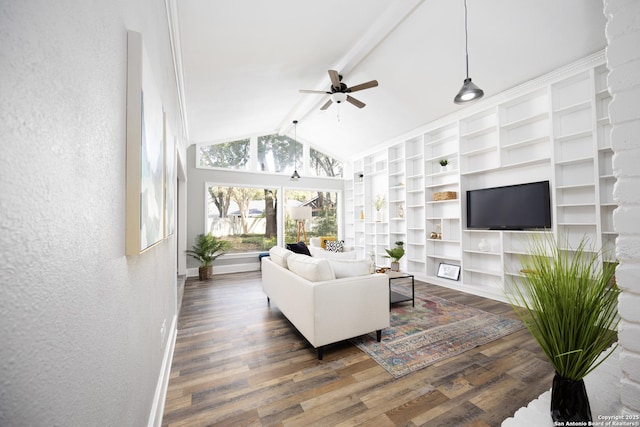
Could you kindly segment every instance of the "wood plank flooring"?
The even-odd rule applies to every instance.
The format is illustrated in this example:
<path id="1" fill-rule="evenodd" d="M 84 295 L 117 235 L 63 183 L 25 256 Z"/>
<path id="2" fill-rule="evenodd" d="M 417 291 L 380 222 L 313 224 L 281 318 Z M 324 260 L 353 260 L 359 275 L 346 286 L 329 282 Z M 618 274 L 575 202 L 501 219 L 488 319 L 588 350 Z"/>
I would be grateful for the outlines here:
<path id="1" fill-rule="evenodd" d="M 210 282 L 187 279 L 178 324 L 178 332 L 163 420 L 163 426 L 397 426 L 499 426 L 503 420 L 550 388 L 554 371 L 529 333 L 523 330 L 400 378 L 395 379 L 367 355 L 347 341 L 326 347 L 323 361 L 318 361 L 316 352 L 282 315 L 275 304 L 269 306 L 262 290 L 260 271 L 216 276 Z M 426 288 L 428 293 L 491 312 L 515 317 L 511 308 L 506 304 L 416 281 L 416 287 Z"/>

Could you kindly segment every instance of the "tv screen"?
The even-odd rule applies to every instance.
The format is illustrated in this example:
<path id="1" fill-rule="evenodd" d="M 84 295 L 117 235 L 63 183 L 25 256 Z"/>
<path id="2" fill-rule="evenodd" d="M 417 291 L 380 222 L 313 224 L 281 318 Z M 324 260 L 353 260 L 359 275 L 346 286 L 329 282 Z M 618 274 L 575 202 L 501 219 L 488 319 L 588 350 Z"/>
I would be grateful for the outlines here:
<path id="1" fill-rule="evenodd" d="M 467 191 L 467 228 L 516 230 L 523 229 L 551 228 L 551 219 L 549 181 L 538 182 L 481 189 Z"/>

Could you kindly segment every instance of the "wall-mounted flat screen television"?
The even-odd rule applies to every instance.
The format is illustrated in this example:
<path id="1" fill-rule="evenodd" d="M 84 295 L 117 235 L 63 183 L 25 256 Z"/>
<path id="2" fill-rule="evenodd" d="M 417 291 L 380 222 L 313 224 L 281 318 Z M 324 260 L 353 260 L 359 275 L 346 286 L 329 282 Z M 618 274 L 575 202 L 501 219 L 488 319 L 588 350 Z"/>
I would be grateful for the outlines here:
<path id="1" fill-rule="evenodd" d="M 551 215 L 549 181 L 538 182 L 480 189 L 466 191 L 467 228 L 480 229 L 517 230 L 547 228 L 551 228 Z"/>

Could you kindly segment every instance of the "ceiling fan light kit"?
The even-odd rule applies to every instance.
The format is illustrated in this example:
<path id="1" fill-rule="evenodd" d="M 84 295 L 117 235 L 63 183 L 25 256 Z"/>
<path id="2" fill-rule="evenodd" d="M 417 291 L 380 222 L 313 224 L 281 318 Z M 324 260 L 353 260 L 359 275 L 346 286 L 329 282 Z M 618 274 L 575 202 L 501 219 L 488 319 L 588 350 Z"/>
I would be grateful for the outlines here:
<path id="1" fill-rule="evenodd" d="M 347 100 L 347 94 L 342 92 L 336 92 L 331 95 L 331 100 L 336 103 L 341 103 Z"/>
<path id="2" fill-rule="evenodd" d="M 454 103 L 458 104 L 462 104 L 477 100 L 483 97 L 484 91 L 474 84 L 469 76 L 468 44 L 467 12 L 467 5 L 466 0 L 464 0 L 465 22 L 465 41 L 466 77 L 460 90 L 454 99 Z"/>

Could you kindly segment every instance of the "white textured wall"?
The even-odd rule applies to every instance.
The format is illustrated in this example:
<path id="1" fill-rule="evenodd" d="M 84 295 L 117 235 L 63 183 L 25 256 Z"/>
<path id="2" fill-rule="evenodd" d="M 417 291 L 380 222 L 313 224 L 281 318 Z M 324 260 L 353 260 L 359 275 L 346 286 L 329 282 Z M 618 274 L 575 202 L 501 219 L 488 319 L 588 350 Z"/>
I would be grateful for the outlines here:
<path id="1" fill-rule="evenodd" d="M 619 235 L 617 242 L 617 256 L 620 263 L 616 275 L 619 285 L 623 291 L 619 301 L 619 310 L 622 320 L 619 332 L 619 343 L 622 349 L 620 362 L 623 374 L 620 389 L 620 400 L 627 410 L 636 413 L 640 412 L 640 147 L 640 0 L 604 0 L 604 12 L 608 19 L 606 30 L 608 45 L 606 53 L 609 70 L 608 81 L 609 90 L 613 97 L 609 107 L 609 112 L 612 123 L 612 143 L 615 154 L 613 160 L 614 173 L 618 179 L 614 189 L 614 197 L 619 206 L 614 213 L 614 226 Z"/>
<path id="2" fill-rule="evenodd" d="M 176 121 L 177 112 L 164 0 L 67 0 L 63 2 L 44 0 L 0 1 L 0 248 L 0 426 L 141 426 L 147 424 L 162 359 L 161 325 L 165 318 L 168 326 L 175 313 L 175 283 L 176 261 L 175 238 L 169 239 L 140 257 L 124 257 L 125 171 L 126 30 L 142 32 L 170 120 Z"/>

